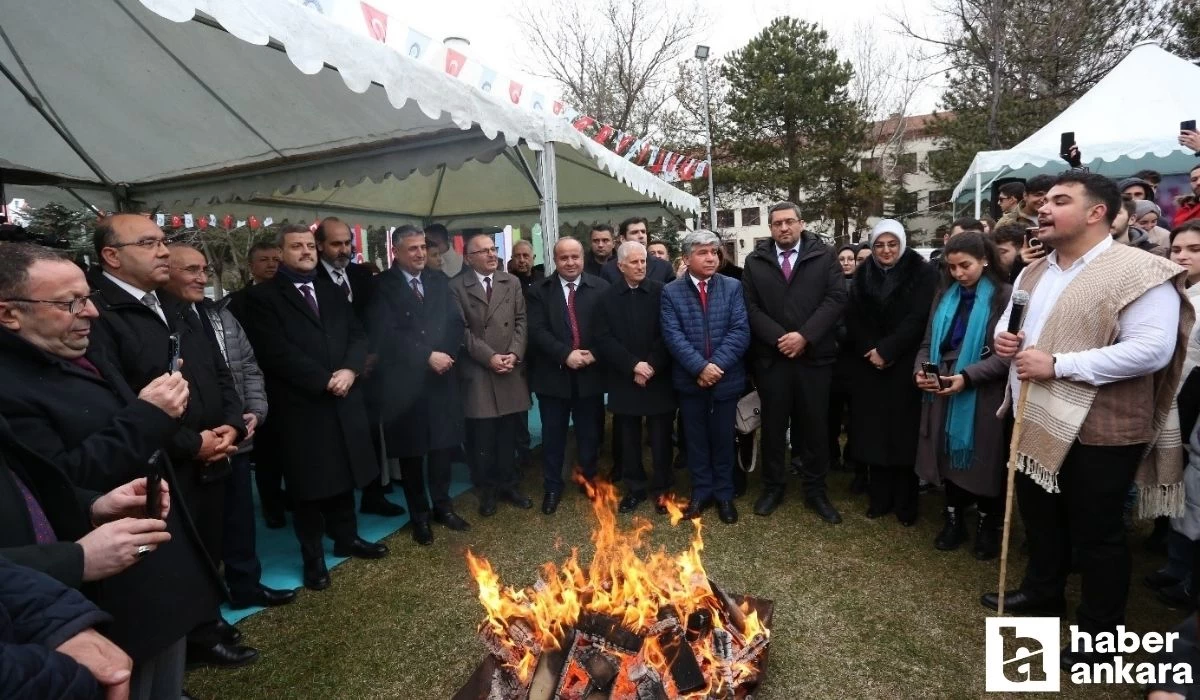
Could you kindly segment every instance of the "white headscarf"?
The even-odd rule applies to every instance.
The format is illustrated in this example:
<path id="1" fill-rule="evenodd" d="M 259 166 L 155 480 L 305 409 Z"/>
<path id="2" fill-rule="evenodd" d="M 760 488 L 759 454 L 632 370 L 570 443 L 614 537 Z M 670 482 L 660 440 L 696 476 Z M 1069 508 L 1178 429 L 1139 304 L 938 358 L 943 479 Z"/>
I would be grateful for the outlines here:
<path id="1" fill-rule="evenodd" d="M 903 255 L 906 250 L 906 234 L 903 226 L 899 221 L 892 219 L 882 219 L 875 225 L 870 234 L 868 240 L 868 245 L 873 247 L 876 240 L 881 235 L 890 233 L 894 235 L 898 238 L 900 246 L 898 257 Z"/>

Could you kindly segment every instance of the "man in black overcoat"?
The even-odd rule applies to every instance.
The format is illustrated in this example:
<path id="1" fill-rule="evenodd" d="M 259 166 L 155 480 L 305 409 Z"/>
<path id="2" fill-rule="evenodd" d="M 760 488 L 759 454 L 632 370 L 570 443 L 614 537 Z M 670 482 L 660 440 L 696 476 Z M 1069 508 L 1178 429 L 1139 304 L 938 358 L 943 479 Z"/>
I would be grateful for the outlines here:
<path id="1" fill-rule="evenodd" d="M 631 512 L 648 497 L 654 497 L 659 513 L 667 513 L 663 499 L 672 487 L 672 426 L 676 404 L 670 371 L 670 356 L 662 337 L 660 322 L 662 283 L 647 278 L 647 251 L 639 241 L 626 241 L 616 251 L 622 278 L 603 291 L 596 314 L 595 333 L 596 337 L 595 352 L 605 369 L 609 409 L 613 413 L 614 433 L 620 437 L 619 446 L 628 489 L 619 506 L 620 512 Z M 648 485 L 642 457 L 643 417 L 649 434 L 654 477 Z"/>
<path id="2" fill-rule="evenodd" d="M 247 331 L 264 375 L 271 414 L 261 430 L 268 433 L 282 463 L 288 494 L 293 503 L 293 523 L 304 564 L 304 584 L 312 590 L 323 590 L 330 585 L 321 536 L 328 534 L 333 541 L 335 557 L 381 558 L 388 552 L 385 544 L 363 541 L 358 535 L 353 492 L 378 476 L 378 463 L 372 449 L 364 396 L 356 377 L 363 371 L 367 353 L 367 336 L 343 291 L 316 273 L 318 255 L 314 235 L 303 225 L 286 225 L 280 231 L 282 258 L 278 274 L 269 282 L 252 287 L 246 299 Z"/>
<path id="3" fill-rule="evenodd" d="M 583 477 L 590 480 L 596 477 L 603 416 L 604 373 L 592 351 L 595 346 L 595 317 L 600 297 L 608 284 L 598 277 L 584 272 L 584 252 L 581 242 L 572 238 L 563 238 L 554 245 L 555 274 L 534 284 L 528 296 L 529 348 L 532 364 L 531 387 L 537 396 L 543 431 L 543 471 L 544 493 L 542 512 L 548 516 L 556 512 L 564 486 L 563 470 L 568 427 L 574 422 L 578 457 Z"/>
<path id="4" fill-rule="evenodd" d="M 454 511 L 450 492 L 452 455 L 464 443 L 465 423 L 455 364 L 465 337 L 463 317 L 449 289 L 449 278 L 439 271 L 426 269 L 427 245 L 423 230 L 407 224 L 392 232 L 394 266 L 378 276 L 375 295 L 368 313 L 373 352 L 378 355 L 379 388 L 383 394 L 382 413 L 388 455 L 400 460 L 403 489 L 412 516 L 413 538 L 421 546 L 433 543 L 430 519 L 454 530 L 469 530 L 469 524 Z"/>

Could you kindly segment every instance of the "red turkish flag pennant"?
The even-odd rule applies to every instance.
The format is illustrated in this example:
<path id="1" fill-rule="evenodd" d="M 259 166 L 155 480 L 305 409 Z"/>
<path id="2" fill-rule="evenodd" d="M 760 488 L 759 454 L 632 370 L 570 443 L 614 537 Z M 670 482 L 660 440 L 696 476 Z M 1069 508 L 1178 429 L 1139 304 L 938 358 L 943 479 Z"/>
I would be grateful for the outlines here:
<path id="1" fill-rule="evenodd" d="M 678 171 L 681 180 L 689 181 L 694 178 L 694 173 L 697 162 L 693 157 L 685 161 Z"/>
<path id="2" fill-rule="evenodd" d="M 604 123 L 594 137 L 594 140 L 604 146 L 612 137 L 615 131 L 613 126 L 605 124 Z"/>
<path id="3" fill-rule="evenodd" d="M 232 215 L 228 214 L 222 218 L 222 222 L 223 228 L 228 230 L 233 228 L 234 223 L 234 219 Z"/>
<path id="4" fill-rule="evenodd" d="M 640 165 L 644 164 L 646 160 L 650 155 L 651 145 L 644 142 L 641 149 L 633 160 L 634 164 Z"/>
<path id="5" fill-rule="evenodd" d="M 558 115 L 562 113 L 563 109 L 563 103 L 560 101 L 554 101 L 552 109 L 554 115 Z"/>
<path id="6" fill-rule="evenodd" d="M 445 59 L 445 72 L 453 76 L 458 77 L 467 60 L 466 56 L 452 48 L 447 48 Z"/>
<path id="7" fill-rule="evenodd" d="M 668 160 L 663 171 L 669 174 L 675 172 L 680 164 L 683 160 L 683 156 L 679 154 L 671 154 L 671 156 Z"/>
<path id="8" fill-rule="evenodd" d="M 379 42 L 385 43 L 387 34 L 388 15 L 380 10 L 364 2 L 360 2 L 365 21 L 370 35 Z"/>
<path id="9" fill-rule="evenodd" d="M 200 231 L 208 230 L 209 222 L 207 217 L 199 217 L 196 221 L 198 227 Z"/>
<path id="10" fill-rule="evenodd" d="M 649 169 L 654 173 L 661 173 L 668 155 L 666 151 L 661 150 Z"/>
<path id="11" fill-rule="evenodd" d="M 510 81 L 509 92 L 510 99 L 515 105 L 520 103 L 523 88 L 522 84 L 515 81 Z"/>
<path id="12" fill-rule="evenodd" d="M 624 155 L 636 141 L 636 136 L 631 133 L 625 133 L 620 138 L 614 149 L 618 155 Z"/>
<path id="13" fill-rule="evenodd" d="M 573 122 L 573 125 L 578 131 L 585 132 L 596 122 L 594 118 L 586 115 L 582 115 Z"/>

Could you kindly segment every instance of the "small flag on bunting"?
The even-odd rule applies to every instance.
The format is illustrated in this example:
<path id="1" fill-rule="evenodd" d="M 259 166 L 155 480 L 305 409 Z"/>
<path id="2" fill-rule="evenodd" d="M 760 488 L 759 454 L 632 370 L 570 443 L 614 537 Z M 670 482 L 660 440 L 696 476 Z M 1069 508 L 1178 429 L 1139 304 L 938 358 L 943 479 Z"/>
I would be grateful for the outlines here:
<path id="1" fill-rule="evenodd" d="M 192 214 L 185 212 L 183 219 L 184 226 L 187 228 L 193 228 L 195 224 L 194 218 Z"/>
<path id="2" fill-rule="evenodd" d="M 574 128 L 582 132 L 583 132 L 590 128 L 595 122 L 594 118 L 586 115 L 582 115 L 575 119 L 573 123 Z"/>
<path id="3" fill-rule="evenodd" d="M 625 155 L 627 151 L 629 151 L 637 139 L 635 135 L 628 132 L 621 132 L 618 136 L 617 144 L 614 149 L 618 155 Z"/>
<path id="4" fill-rule="evenodd" d="M 466 56 L 452 48 L 447 48 L 445 59 L 445 72 L 453 76 L 458 77 L 467 60 Z"/>
<path id="5" fill-rule="evenodd" d="M 406 43 L 406 51 L 410 58 L 422 61 L 432 40 L 430 37 L 409 27 Z"/>
<path id="6" fill-rule="evenodd" d="M 593 138 L 598 143 L 605 145 L 612 137 L 614 133 L 614 129 L 611 125 L 603 124 Z"/>
<path id="7" fill-rule="evenodd" d="M 481 75 L 479 85 L 479 89 L 486 93 L 491 93 L 497 77 L 497 72 L 492 69 L 484 67 L 481 71 Z"/>
<path id="8" fill-rule="evenodd" d="M 562 102 L 557 100 L 553 102 L 552 112 L 556 115 L 562 115 L 564 107 Z"/>
<path id="9" fill-rule="evenodd" d="M 509 97 L 513 104 L 519 104 L 521 100 L 523 85 L 515 81 L 510 80 L 509 91 Z"/>
<path id="10" fill-rule="evenodd" d="M 360 2 L 361 7 L 367 27 L 369 35 L 381 43 L 386 43 L 388 15 L 380 10 L 364 2 Z"/>

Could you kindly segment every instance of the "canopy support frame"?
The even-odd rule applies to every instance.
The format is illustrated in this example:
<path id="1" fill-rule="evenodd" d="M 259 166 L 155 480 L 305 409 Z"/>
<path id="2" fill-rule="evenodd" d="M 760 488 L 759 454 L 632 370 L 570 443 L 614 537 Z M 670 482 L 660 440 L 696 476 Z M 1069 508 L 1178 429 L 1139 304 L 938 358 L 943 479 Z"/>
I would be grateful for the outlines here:
<path id="1" fill-rule="evenodd" d="M 537 155 L 538 161 L 542 196 L 539 197 L 541 204 L 541 213 L 540 220 L 544 251 L 543 265 L 547 276 L 554 273 L 554 249 L 559 236 L 558 200 L 557 195 L 556 147 L 553 141 L 547 141 Z"/>

